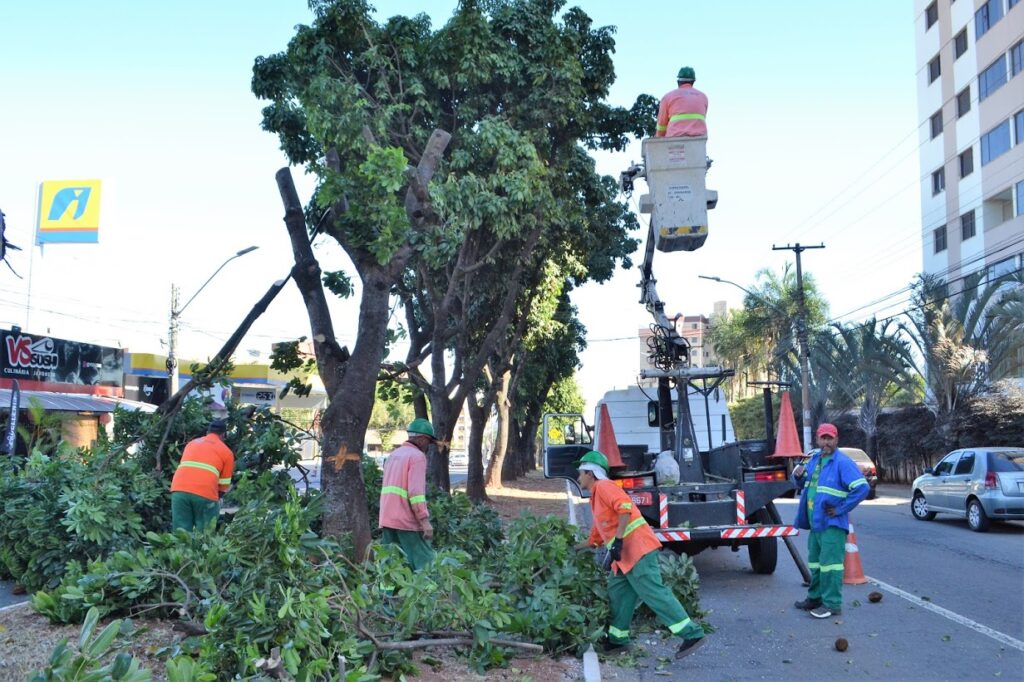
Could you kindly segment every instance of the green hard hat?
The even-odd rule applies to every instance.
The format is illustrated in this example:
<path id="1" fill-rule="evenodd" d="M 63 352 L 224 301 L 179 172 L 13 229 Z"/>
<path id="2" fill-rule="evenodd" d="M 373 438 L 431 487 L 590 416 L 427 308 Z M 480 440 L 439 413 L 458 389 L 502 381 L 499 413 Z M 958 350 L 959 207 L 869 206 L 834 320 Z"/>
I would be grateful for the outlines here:
<path id="1" fill-rule="evenodd" d="M 605 455 L 595 450 L 591 450 L 584 455 L 577 463 L 577 466 L 584 463 L 591 463 L 599 465 L 607 472 L 609 469 L 609 464 Z"/>
<path id="2" fill-rule="evenodd" d="M 692 67 L 684 66 L 679 71 L 677 77 L 677 81 L 688 81 L 692 82 L 695 81 L 695 71 Z"/>
<path id="3" fill-rule="evenodd" d="M 414 435 L 425 435 L 434 438 L 434 430 L 430 421 L 422 418 L 416 418 L 407 426 L 407 432 L 410 437 Z"/>

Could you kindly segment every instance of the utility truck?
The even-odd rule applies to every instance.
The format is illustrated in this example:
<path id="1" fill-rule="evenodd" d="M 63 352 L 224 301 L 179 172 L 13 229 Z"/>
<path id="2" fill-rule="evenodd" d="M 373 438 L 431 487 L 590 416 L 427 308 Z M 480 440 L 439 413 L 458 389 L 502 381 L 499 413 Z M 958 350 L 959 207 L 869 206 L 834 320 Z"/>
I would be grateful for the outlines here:
<path id="1" fill-rule="evenodd" d="M 777 538 L 784 540 L 806 581 L 810 573 L 790 539 L 799 530 L 783 523 L 772 501 L 793 491 L 784 462 L 774 459 L 770 400 L 767 395 L 765 440 L 736 440 L 721 386 L 735 371 L 716 367 L 692 367 L 689 344 L 665 313 L 665 304 L 657 294 L 653 268 L 654 252 L 694 251 L 702 246 L 708 234 L 708 211 L 717 205 L 717 192 L 705 188 L 705 176 L 710 164 L 705 153 L 706 137 L 668 137 L 643 140 L 643 164 L 632 166 L 619 176 L 622 191 L 631 192 L 635 178 L 645 178 L 650 192 L 639 199 L 640 211 L 651 215 L 641 274 L 641 302 L 653 318 L 648 368 L 640 370 L 640 378 L 655 384 L 646 390 L 641 387 L 609 391 L 597 405 L 593 431 L 581 415 L 546 414 L 543 421 L 545 477 L 567 479 L 581 498 L 587 496 L 576 484 L 576 463 L 589 449 L 598 449 L 610 460 L 610 477 L 628 493 L 661 542 L 676 552 L 695 554 L 709 547 L 748 548 L 751 567 L 756 573 L 773 574 L 777 565 Z M 659 481 L 654 464 L 659 454 L 667 451 L 679 466 L 679 481 Z"/>

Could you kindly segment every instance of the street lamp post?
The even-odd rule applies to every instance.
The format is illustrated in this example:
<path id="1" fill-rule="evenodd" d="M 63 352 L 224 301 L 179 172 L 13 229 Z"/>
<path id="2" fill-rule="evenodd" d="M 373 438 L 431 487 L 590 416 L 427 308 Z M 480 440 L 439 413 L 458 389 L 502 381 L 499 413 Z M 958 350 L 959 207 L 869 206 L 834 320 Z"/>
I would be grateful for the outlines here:
<path id="1" fill-rule="evenodd" d="M 798 321 L 798 341 L 800 348 L 801 370 L 801 397 L 803 408 L 803 447 L 807 449 L 812 447 L 811 434 L 809 398 L 809 370 L 806 325 L 801 306 L 801 315 Z M 767 304 L 779 312 L 785 312 L 762 297 L 734 282 L 715 276 L 709 276 L 697 275 L 700 278 L 733 285 L 747 294 Z M 798 277 L 800 290 L 801 302 L 802 307 L 802 277 Z"/>
<path id="2" fill-rule="evenodd" d="M 168 386 L 169 390 L 168 398 L 177 393 L 179 386 L 179 376 L 177 356 L 178 334 L 180 326 L 180 316 L 197 296 L 228 263 L 257 249 L 259 246 L 251 246 L 238 251 L 224 261 L 181 307 L 178 307 L 179 295 L 179 288 L 172 283 L 171 294 L 171 305 L 168 346 L 168 354 L 166 365 L 168 372 Z"/>

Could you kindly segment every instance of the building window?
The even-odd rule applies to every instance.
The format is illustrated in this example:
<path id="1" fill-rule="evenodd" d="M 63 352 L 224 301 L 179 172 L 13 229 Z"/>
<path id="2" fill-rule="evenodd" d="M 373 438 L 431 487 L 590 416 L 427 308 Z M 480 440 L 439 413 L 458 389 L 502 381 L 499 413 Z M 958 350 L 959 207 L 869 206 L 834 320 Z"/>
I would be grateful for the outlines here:
<path id="1" fill-rule="evenodd" d="M 934 239 L 934 251 L 936 254 L 946 250 L 947 246 L 946 231 L 946 226 L 944 225 L 935 229 L 933 233 Z"/>
<path id="2" fill-rule="evenodd" d="M 929 83 L 931 83 L 938 79 L 941 74 L 940 58 L 937 54 L 928 64 L 928 73 Z"/>
<path id="3" fill-rule="evenodd" d="M 1024 68 L 1024 41 L 1020 41 L 1010 49 L 1011 73 L 1011 77 L 1020 73 Z"/>
<path id="4" fill-rule="evenodd" d="M 979 102 L 983 100 L 997 90 L 1007 82 L 1007 72 L 1005 55 L 1001 55 L 996 61 L 978 75 L 979 90 Z"/>
<path id="5" fill-rule="evenodd" d="M 944 167 L 932 173 L 932 192 L 933 196 L 942 192 L 945 188 L 945 182 Z"/>
<path id="6" fill-rule="evenodd" d="M 961 224 L 962 241 L 965 241 L 975 236 L 976 232 L 975 218 L 974 209 L 960 216 Z"/>
<path id="7" fill-rule="evenodd" d="M 975 18 L 976 40 L 977 40 L 1002 18 L 1003 14 L 1002 0 L 989 0 L 976 11 Z"/>
<path id="8" fill-rule="evenodd" d="M 960 177 L 961 179 L 966 177 L 972 173 L 974 169 L 973 164 L 973 148 L 969 148 L 959 155 L 959 165 Z"/>
<path id="9" fill-rule="evenodd" d="M 1016 205 L 1016 211 L 1015 215 L 1019 216 L 1024 215 L 1024 181 L 1020 181 L 1015 185 Z"/>
<path id="10" fill-rule="evenodd" d="M 937 2 L 933 2 L 925 9 L 925 29 L 926 31 L 938 21 L 938 17 Z"/>
<path id="11" fill-rule="evenodd" d="M 1014 273 L 1017 269 L 1015 256 L 1011 256 L 988 267 L 988 277 L 990 283 Z"/>
<path id="12" fill-rule="evenodd" d="M 1023 110 L 1016 113 L 1014 117 L 1015 139 L 1015 144 L 1019 145 L 1024 143 L 1024 110 Z"/>
<path id="13" fill-rule="evenodd" d="M 969 86 L 958 94 L 956 99 L 957 111 L 957 117 L 960 118 L 970 111 L 971 107 L 971 101 L 970 90 Z"/>
<path id="14" fill-rule="evenodd" d="M 981 136 L 981 165 L 984 166 L 1010 149 L 1011 145 L 1010 132 L 1010 121 L 1007 119 L 992 129 Z"/>
<path id="15" fill-rule="evenodd" d="M 957 59 L 967 51 L 968 47 L 968 41 L 966 27 L 954 37 L 954 51 L 955 59 Z"/>
<path id="16" fill-rule="evenodd" d="M 933 115 L 930 119 L 930 129 L 931 139 L 935 138 L 941 134 L 943 129 L 942 111 L 940 110 Z"/>

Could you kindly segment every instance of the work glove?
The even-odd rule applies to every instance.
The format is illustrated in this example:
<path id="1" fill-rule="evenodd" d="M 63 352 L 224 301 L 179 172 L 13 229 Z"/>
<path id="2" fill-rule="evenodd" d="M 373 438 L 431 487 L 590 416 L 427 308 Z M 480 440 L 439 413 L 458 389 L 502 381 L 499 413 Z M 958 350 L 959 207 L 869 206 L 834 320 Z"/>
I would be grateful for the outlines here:
<path id="1" fill-rule="evenodd" d="M 612 561 L 620 561 L 622 556 L 623 539 L 619 538 L 616 538 L 609 549 L 609 555 Z"/>

